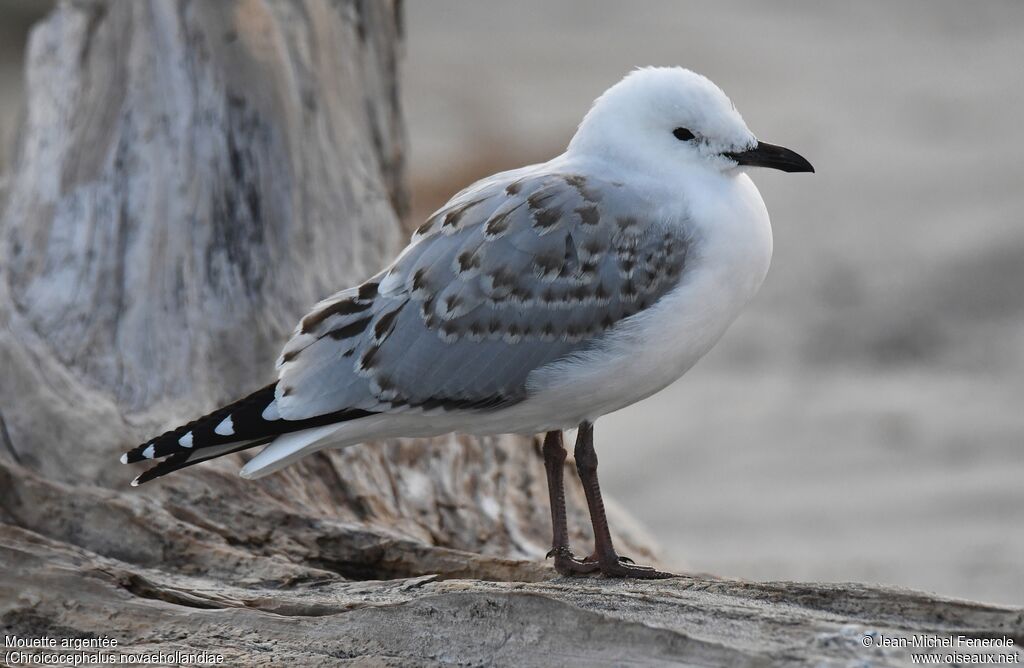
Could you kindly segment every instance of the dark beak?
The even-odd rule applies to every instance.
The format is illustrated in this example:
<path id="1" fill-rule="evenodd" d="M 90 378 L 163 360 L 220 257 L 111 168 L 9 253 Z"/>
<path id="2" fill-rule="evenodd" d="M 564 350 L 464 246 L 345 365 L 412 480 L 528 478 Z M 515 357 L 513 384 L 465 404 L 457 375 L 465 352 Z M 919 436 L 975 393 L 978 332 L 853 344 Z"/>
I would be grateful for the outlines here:
<path id="1" fill-rule="evenodd" d="M 736 161 L 739 165 L 763 167 L 777 169 L 786 172 L 815 172 L 813 166 L 804 158 L 790 149 L 760 141 L 753 149 L 741 152 L 723 153 L 723 155 Z"/>

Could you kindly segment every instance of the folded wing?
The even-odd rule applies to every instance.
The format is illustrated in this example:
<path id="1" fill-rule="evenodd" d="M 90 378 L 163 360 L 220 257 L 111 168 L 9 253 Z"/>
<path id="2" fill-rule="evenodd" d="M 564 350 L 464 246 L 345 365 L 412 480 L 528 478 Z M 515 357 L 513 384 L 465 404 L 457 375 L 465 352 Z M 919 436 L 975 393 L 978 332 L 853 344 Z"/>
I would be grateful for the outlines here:
<path id="1" fill-rule="evenodd" d="M 489 409 L 516 403 L 527 396 L 527 378 L 532 371 L 600 341 L 608 330 L 648 307 L 678 283 L 692 243 L 680 224 L 668 225 L 649 214 L 650 204 L 620 185 L 568 173 L 532 173 L 520 170 L 483 181 L 456 196 L 417 231 L 411 244 L 389 269 L 357 288 L 343 291 L 324 301 L 303 319 L 279 360 L 278 407 L 285 420 L 305 419 L 341 410 L 392 412 L 414 410 Z"/>

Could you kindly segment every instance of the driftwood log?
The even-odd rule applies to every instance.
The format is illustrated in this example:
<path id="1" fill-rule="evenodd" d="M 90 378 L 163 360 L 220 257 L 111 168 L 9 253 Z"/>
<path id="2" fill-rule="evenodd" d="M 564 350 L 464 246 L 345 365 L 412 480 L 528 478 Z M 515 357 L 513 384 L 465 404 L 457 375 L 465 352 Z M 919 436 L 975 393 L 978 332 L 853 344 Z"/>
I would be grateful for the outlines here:
<path id="1" fill-rule="evenodd" d="M 219 652 L 229 665 L 336 665 L 345 659 L 379 664 L 611 664 L 904 663 L 908 651 L 863 648 L 863 634 L 957 634 L 1024 639 L 1024 612 L 858 585 L 756 584 L 693 576 L 653 583 L 559 579 L 544 561 L 550 527 L 539 444 L 524 438 L 400 440 L 320 454 L 264 480 L 249 483 L 235 476 L 243 456 L 226 457 L 135 490 L 126 486 L 134 473 L 116 462 L 121 450 L 270 381 L 272 362 L 296 319 L 316 300 L 381 268 L 403 242 L 403 138 L 396 74 L 402 27 L 398 2 L 144 1 L 64 2 L 33 31 L 27 61 L 27 109 L 0 212 L 0 624 L 5 634 L 29 638 L 116 638 L 123 652 Z M 649 562 L 657 558 L 641 527 L 611 508 L 621 551 Z M 581 489 L 568 489 L 572 540 L 582 547 L 590 538 Z"/>

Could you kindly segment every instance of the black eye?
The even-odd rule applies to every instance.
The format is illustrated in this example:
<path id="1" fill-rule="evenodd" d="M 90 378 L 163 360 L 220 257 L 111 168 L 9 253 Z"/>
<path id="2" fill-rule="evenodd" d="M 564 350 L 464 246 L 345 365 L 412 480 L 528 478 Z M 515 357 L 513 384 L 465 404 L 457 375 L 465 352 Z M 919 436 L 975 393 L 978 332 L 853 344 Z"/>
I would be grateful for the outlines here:
<path id="1" fill-rule="evenodd" d="M 678 140 L 682 141 L 686 141 L 694 139 L 695 135 L 689 130 L 685 128 L 680 127 L 673 130 L 673 134 Z"/>

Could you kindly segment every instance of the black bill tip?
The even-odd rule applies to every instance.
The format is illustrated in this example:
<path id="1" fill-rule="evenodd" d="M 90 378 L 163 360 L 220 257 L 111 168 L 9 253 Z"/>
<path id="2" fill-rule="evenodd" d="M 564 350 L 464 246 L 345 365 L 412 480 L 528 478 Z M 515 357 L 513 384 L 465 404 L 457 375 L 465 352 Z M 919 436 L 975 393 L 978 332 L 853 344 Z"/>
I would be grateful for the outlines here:
<path id="1" fill-rule="evenodd" d="M 814 167 L 804 158 L 797 153 L 784 147 L 763 142 L 759 142 L 755 147 L 747 151 L 722 153 L 724 156 L 734 160 L 740 165 L 747 166 L 765 167 L 791 173 L 804 172 L 814 173 Z"/>

